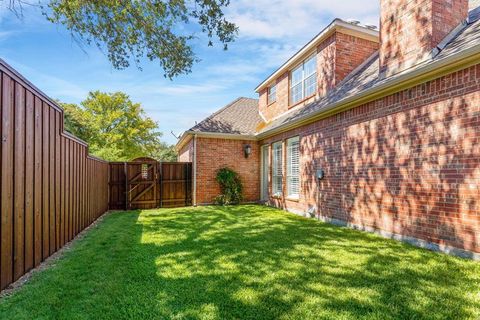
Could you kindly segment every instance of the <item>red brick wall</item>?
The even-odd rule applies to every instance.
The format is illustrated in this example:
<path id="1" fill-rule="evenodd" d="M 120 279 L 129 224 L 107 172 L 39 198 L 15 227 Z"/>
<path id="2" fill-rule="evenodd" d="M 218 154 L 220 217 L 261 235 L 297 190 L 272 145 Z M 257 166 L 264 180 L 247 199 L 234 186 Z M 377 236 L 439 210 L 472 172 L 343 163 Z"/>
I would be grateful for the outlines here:
<path id="1" fill-rule="evenodd" d="M 245 202 L 253 202 L 259 200 L 259 181 L 260 177 L 259 166 L 259 151 L 258 144 L 254 141 L 245 141 L 225 139 L 201 138 L 197 138 L 197 204 L 202 204 L 213 203 L 216 196 L 220 195 L 220 189 L 218 183 L 215 179 L 217 170 L 223 167 L 228 167 L 236 171 L 240 175 L 243 185 Z M 246 159 L 244 155 L 244 145 L 249 143 L 252 147 L 252 154 Z"/>
<path id="2" fill-rule="evenodd" d="M 264 89 L 259 95 L 259 109 L 263 116 L 268 120 L 280 115 L 285 112 L 289 110 L 289 73 L 287 72 L 275 80 L 277 87 L 277 98 L 275 103 L 269 103 L 267 97 L 267 89 Z"/>
<path id="3" fill-rule="evenodd" d="M 323 96 L 340 82 L 374 53 L 379 49 L 379 43 L 338 32 L 336 32 L 320 44 L 316 49 L 317 59 L 317 90 L 319 96 Z M 259 110 L 266 119 L 268 121 L 286 112 L 293 107 L 300 108 L 313 101 L 314 97 L 293 106 L 289 104 L 289 72 L 286 72 L 274 81 L 277 85 L 277 100 L 273 103 L 269 103 L 267 97 L 267 89 L 262 90 L 259 94 Z M 310 53 L 298 60 L 299 64 L 305 58 L 309 57 Z"/>
<path id="4" fill-rule="evenodd" d="M 194 150 L 193 145 L 193 137 L 189 142 L 184 145 L 178 153 L 178 161 L 181 162 L 193 162 L 193 154 Z"/>
<path id="5" fill-rule="evenodd" d="M 428 54 L 456 27 L 467 18 L 468 12 L 468 0 L 381 0 L 381 17 L 380 22 L 381 44 L 380 57 L 382 70 L 388 74 L 393 74 L 403 70 L 423 60 L 426 54 Z"/>
<path id="6" fill-rule="evenodd" d="M 320 96 L 324 96 L 329 91 L 334 88 L 337 82 L 337 78 L 336 57 L 340 55 L 338 51 L 336 39 L 338 33 L 335 33 L 318 46 L 317 51 L 317 64 L 318 84 L 318 88 L 317 90 Z"/>
<path id="7" fill-rule="evenodd" d="M 433 2 L 432 23 L 433 27 L 432 34 L 432 48 L 438 45 L 454 28 L 467 19 L 469 8 L 469 0 L 429 0 Z"/>
<path id="8" fill-rule="evenodd" d="M 301 194 L 298 203 L 284 199 L 271 199 L 272 203 L 287 209 L 306 212 L 312 207 L 319 216 L 345 221 L 358 226 L 416 238 L 439 244 L 480 252 L 480 64 L 441 78 L 383 98 L 283 134 L 265 140 L 260 144 L 269 143 L 299 135 L 301 140 Z M 314 176 L 317 168 L 323 168 L 327 176 L 319 182 Z"/>
<path id="9" fill-rule="evenodd" d="M 336 35 L 336 45 L 337 49 L 336 62 L 336 84 L 340 83 L 347 76 L 376 52 L 379 50 L 379 43 L 353 36 L 338 32 Z"/>

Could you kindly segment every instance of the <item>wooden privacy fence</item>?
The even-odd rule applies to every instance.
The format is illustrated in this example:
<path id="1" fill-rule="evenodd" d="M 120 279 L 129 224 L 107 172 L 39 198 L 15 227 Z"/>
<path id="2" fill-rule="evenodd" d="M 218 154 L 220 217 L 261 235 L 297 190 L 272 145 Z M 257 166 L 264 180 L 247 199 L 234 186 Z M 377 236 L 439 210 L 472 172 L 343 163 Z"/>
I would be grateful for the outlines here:
<path id="1" fill-rule="evenodd" d="M 63 131 L 63 111 L 50 99 L 0 59 L 1 138 L 0 161 L 1 170 L 0 179 L 0 289 L 3 289 L 63 246 L 108 209 L 108 182 L 109 167 L 108 163 L 88 155 L 87 144 Z"/>
<path id="2" fill-rule="evenodd" d="M 164 207 L 177 207 L 188 206 L 192 204 L 192 164 L 176 162 L 160 163 L 152 159 L 146 158 L 140 158 L 130 162 L 110 162 L 110 209 L 118 209 L 122 210 L 133 209 L 146 209 Z"/>

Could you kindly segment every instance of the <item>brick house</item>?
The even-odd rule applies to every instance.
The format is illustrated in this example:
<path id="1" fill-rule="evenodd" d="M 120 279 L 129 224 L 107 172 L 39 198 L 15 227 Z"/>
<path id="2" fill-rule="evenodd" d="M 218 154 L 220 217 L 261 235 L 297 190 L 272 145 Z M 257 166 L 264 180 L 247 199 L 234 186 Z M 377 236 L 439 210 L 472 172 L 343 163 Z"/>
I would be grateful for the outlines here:
<path id="1" fill-rule="evenodd" d="M 480 259 L 480 2 L 464 0 L 381 0 L 380 31 L 373 27 L 336 19 L 257 87 L 258 99 L 239 98 L 184 133 L 177 145 L 180 161 L 192 161 L 194 168 L 194 204 L 210 204 L 219 192 L 215 177 L 215 171 L 224 166 L 232 167 L 241 175 L 245 188 L 245 201 L 262 202 L 299 214 L 376 233 L 432 249 Z"/>

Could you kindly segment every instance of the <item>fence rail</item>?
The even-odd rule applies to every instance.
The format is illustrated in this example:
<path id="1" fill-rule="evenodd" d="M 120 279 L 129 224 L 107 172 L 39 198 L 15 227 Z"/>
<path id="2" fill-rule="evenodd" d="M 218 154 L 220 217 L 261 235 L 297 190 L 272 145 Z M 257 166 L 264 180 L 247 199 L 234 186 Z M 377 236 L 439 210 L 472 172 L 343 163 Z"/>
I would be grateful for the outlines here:
<path id="1" fill-rule="evenodd" d="M 108 209 L 108 199 L 109 163 L 88 155 L 88 147 L 83 141 L 65 132 L 63 126 L 63 110 L 44 94 L 0 59 L 0 110 L 1 114 L 0 183 L 0 289 L 3 289 L 58 250 Z"/>

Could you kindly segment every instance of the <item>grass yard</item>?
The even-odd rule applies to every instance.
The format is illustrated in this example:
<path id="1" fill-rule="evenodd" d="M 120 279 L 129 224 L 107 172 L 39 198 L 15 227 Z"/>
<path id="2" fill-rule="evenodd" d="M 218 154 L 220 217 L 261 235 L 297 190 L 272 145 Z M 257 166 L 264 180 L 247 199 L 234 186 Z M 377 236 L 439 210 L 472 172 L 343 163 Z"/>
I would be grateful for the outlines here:
<path id="1" fill-rule="evenodd" d="M 227 208 L 211 207 L 122 212 L 112 214 L 73 246 L 55 266 L 37 274 L 23 287 L 13 295 L 0 300 L 0 319 L 383 319 L 480 319 L 480 263 L 431 252 L 369 234 L 333 226 L 261 206 L 241 206 Z"/>

